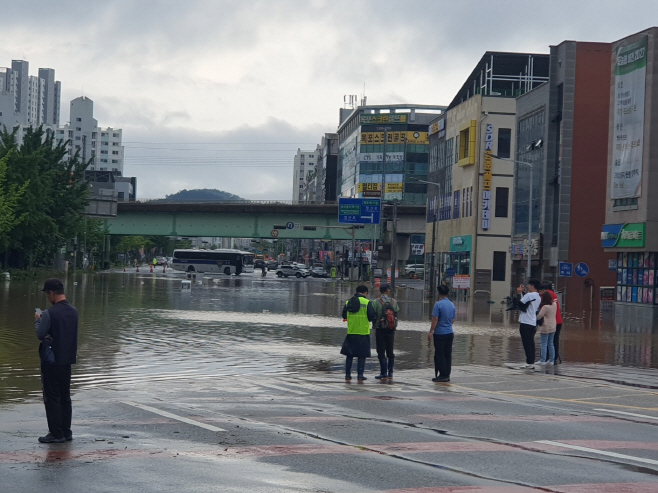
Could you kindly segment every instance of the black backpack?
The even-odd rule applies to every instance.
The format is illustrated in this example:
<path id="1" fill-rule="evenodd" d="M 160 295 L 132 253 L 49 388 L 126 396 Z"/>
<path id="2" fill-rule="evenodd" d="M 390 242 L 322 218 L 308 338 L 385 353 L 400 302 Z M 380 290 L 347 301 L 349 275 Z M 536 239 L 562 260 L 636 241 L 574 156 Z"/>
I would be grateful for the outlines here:
<path id="1" fill-rule="evenodd" d="M 347 301 L 347 311 L 351 313 L 355 313 L 359 312 L 361 308 L 361 304 L 359 298 L 361 297 L 357 295 L 355 295 Z"/>
<path id="2" fill-rule="evenodd" d="M 395 302 L 392 298 L 390 302 L 384 303 L 380 297 L 378 300 L 382 307 L 382 314 L 379 318 L 377 328 L 389 329 L 393 330 L 397 328 L 398 322 L 397 315 L 394 309 Z"/>

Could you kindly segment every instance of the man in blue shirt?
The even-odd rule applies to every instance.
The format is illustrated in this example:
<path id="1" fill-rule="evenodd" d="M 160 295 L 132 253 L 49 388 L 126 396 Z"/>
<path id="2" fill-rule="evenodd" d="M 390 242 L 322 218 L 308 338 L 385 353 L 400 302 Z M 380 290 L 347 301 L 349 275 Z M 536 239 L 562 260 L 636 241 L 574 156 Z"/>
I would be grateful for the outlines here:
<path id="1" fill-rule="evenodd" d="M 433 382 L 450 382 L 452 348 L 454 336 L 453 327 L 456 312 L 454 304 L 448 299 L 449 289 L 446 285 L 442 285 L 438 287 L 439 300 L 435 303 L 432 313 L 432 318 L 431 327 L 428 336 L 428 342 L 433 340 L 435 349 L 434 361 L 435 367 L 435 378 L 432 379 Z"/>

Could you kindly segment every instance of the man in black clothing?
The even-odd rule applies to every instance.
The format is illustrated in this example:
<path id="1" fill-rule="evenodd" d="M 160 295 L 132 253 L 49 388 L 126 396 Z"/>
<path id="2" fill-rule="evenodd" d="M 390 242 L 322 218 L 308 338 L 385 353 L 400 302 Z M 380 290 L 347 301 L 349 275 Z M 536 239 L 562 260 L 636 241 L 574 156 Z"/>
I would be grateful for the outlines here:
<path id="1" fill-rule="evenodd" d="M 372 303 L 377 313 L 377 317 L 373 323 L 373 328 L 375 329 L 377 354 L 380 364 L 380 374 L 374 377 L 377 379 L 393 378 L 394 358 L 394 340 L 396 329 L 395 324 L 386 323 L 385 317 L 384 308 L 388 306 L 393 310 L 395 319 L 397 322 L 397 314 L 401 310 L 396 300 L 390 297 L 391 292 L 389 284 L 383 284 L 380 288 L 381 296 Z"/>
<path id="2" fill-rule="evenodd" d="M 38 439 L 40 443 L 61 443 L 72 440 L 71 424 L 72 416 L 72 407 L 70 393 L 71 371 L 71 365 L 76 363 L 77 351 L 78 313 L 77 309 L 68 303 L 64 294 L 64 287 L 61 279 L 47 279 L 42 290 L 53 307 L 40 313 L 35 313 L 35 326 L 37 338 L 42 341 L 40 346 L 42 387 L 49 431 L 47 435 Z"/>

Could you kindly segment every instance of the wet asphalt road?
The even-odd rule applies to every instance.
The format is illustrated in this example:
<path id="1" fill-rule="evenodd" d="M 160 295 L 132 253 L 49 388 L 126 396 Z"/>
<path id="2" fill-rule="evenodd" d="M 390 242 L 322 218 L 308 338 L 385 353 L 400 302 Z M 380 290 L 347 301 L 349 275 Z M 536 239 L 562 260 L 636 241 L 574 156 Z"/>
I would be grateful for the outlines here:
<path id="1" fill-rule="evenodd" d="M 658 371 L 581 361 L 531 373 L 506 367 L 504 361 L 518 361 L 518 341 L 510 327 L 464 325 L 451 384 L 431 383 L 430 350 L 421 342 L 427 322 L 407 322 L 400 332 L 400 365 L 393 382 L 374 381 L 374 357 L 367 368 L 371 378 L 362 384 L 342 381 L 341 359 L 337 354 L 344 329 L 343 322 L 318 315 L 342 304 L 343 293 L 307 281 L 290 280 L 308 291 L 290 301 L 290 285 L 283 280 L 266 289 L 268 313 L 262 313 L 263 299 L 251 306 L 255 288 L 245 281 L 244 300 L 236 295 L 236 286 L 199 287 L 188 299 L 168 287 L 171 280 L 130 277 L 116 280 L 87 279 L 74 294 L 87 328 L 81 336 L 81 360 L 74 375 L 74 442 L 58 445 L 40 445 L 35 440 L 46 428 L 32 353 L 34 342 L 16 330 L 18 316 L 9 316 L 9 291 L 0 292 L 0 350 L 3 356 L 0 366 L 0 492 L 31 492 L 49 489 L 71 492 L 150 491 L 235 492 L 451 492 L 510 493 L 527 491 L 645 493 L 658 492 Z M 14 301 L 23 295 L 25 307 L 38 302 L 29 289 L 11 288 Z M 598 343 L 605 347 L 606 333 L 600 330 Z M 586 336 L 572 334 L 574 345 Z"/>

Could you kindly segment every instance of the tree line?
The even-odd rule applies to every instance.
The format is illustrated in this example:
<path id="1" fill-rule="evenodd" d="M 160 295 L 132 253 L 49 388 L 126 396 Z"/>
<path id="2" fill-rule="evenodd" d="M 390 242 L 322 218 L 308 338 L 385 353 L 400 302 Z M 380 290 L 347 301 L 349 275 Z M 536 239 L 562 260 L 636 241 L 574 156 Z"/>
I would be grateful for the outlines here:
<path id="1" fill-rule="evenodd" d="M 0 260 L 4 268 L 17 268 L 21 269 L 51 265 L 56 252 L 72 238 L 99 232 L 100 224 L 87 222 L 83 214 L 89 199 L 89 187 L 84 178 L 84 172 L 92 161 L 85 162 L 80 159 L 78 152 L 69 157 L 65 141 L 56 141 L 52 132 L 46 132 L 41 128 L 28 128 L 21 144 L 17 143 L 17 128 L 10 132 L 5 128 L 0 133 Z"/>

